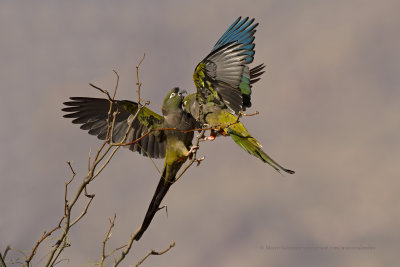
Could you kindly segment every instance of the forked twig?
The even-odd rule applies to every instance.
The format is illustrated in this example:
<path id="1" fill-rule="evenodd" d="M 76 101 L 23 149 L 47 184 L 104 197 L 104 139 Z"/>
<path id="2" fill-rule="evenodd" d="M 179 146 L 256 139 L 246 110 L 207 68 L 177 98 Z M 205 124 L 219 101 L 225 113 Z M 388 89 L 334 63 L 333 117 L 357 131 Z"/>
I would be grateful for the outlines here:
<path id="1" fill-rule="evenodd" d="M 164 254 L 169 251 L 169 250 L 175 246 L 175 243 L 173 239 L 171 243 L 166 249 L 162 251 L 158 252 L 154 250 L 153 249 L 148 252 L 135 266 L 137 267 L 143 263 L 150 255 L 160 255 Z"/>

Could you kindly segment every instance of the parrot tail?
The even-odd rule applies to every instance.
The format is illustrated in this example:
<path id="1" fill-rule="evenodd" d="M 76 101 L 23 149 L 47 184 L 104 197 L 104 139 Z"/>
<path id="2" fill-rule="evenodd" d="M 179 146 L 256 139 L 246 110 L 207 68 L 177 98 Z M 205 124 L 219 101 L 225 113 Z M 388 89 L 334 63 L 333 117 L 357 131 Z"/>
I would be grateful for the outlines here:
<path id="1" fill-rule="evenodd" d="M 294 174 L 295 172 L 291 170 L 287 169 L 283 167 L 275 161 L 262 150 L 262 145 L 254 138 L 250 135 L 242 123 L 240 122 L 230 126 L 228 129 L 229 134 L 235 142 L 237 144 L 243 149 L 261 160 L 265 163 L 267 163 L 273 167 L 276 171 L 280 172 L 282 170 L 290 174 Z"/>
<path id="2" fill-rule="evenodd" d="M 166 182 L 166 171 L 167 167 L 164 167 L 163 173 L 152 199 L 147 211 L 141 227 L 140 228 L 135 237 L 135 240 L 138 241 L 149 226 L 156 213 L 157 213 L 160 208 L 160 205 L 163 199 L 164 198 L 173 182 Z M 173 181 L 176 179 L 175 178 L 170 180 Z"/>

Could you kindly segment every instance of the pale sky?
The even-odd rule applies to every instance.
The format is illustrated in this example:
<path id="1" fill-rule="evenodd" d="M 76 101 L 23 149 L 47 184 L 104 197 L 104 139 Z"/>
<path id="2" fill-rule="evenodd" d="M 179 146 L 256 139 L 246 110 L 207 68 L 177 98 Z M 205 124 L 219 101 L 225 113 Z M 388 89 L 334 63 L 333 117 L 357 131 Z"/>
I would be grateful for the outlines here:
<path id="1" fill-rule="evenodd" d="M 260 115 L 241 120 L 274 159 L 286 167 L 296 171 L 295 175 L 280 175 L 267 165 L 244 152 L 229 137 L 202 144 L 198 155 L 207 157 L 199 167 L 191 169 L 170 191 L 164 201 L 168 208 L 168 217 L 160 211 L 139 243 L 135 243 L 132 251 L 122 266 L 134 265 L 150 249 L 162 250 L 174 239 L 177 246 L 163 256 L 152 256 L 144 266 L 396 266 L 400 247 L 398 198 L 400 191 L 400 104 L 400 30 L 399 1 L 374 1 L 268 1 L 120 1 L 93 1 L 1 1 L 0 6 L 0 118 L 2 123 L 0 138 L 2 147 L 0 155 L 0 252 L 10 245 L 28 253 L 44 230 L 55 226 L 63 212 L 64 182 L 71 176 L 65 161 L 71 161 L 79 179 L 86 174 L 89 148 L 95 149 L 102 143 L 62 117 L 62 103 L 70 96 L 102 97 L 88 83 L 111 89 L 115 84 L 114 68 L 120 73 L 120 85 L 117 98 L 136 100 L 135 67 L 144 52 L 147 56 L 141 68 L 142 96 L 159 106 L 170 88 L 177 86 L 194 93 L 192 75 L 195 65 L 207 55 L 218 38 L 238 16 L 253 16 L 260 24 L 257 30 L 255 64 L 266 63 L 266 72 L 253 89 L 251 112 L 259 111 Z M 124 244 L 141 223 L 160 176 L 149 159 L 121 149 L 101 176 L 89 188 L 96 196 L 87 216 L 69 235 L 72 246 L 65 251 L 64 258 L 70 258 L 69 266 L 83 266 L 100 259 L 102 241 L 108 228 L 108 218 L 117 213 L 116 225 L 110 242 L 110 249 Z M 330 248 L 337 246 L 374 248 L 341 250 Z M 320 249 L 288 249 L 283 247 L 315 247 Z M 41 249 L 34 264 L 45 254 Z M 156 164 L 162 167 L 163 161 L 157 159 Z M 152 109 L 161 112 L 155 104 Z M 281 247 L 274 250 L 265 247 Z"/>

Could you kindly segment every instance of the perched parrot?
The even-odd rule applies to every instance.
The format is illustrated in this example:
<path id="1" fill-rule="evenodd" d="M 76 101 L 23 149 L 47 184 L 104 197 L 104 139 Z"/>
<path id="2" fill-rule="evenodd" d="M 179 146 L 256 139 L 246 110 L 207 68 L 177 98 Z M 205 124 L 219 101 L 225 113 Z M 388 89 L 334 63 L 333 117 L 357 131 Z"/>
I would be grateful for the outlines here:
<path id="1" fill-rule="evenodd" d="M 264 152 L 260 143 L 254 138 L 250 134 L 241 122 L 238 122 L 237 116 L 248 107 L 251 107 L 251 91 L 252 85 L 260 79 L 259 76 L 263 74 L 264 65 L 261 64 L 249 70 L 249 64 L 253 62 L 255 51 L 254 36 L 258 23 L 253 24 L 254 19 L 246 18 L 242 20 L 240 16 L 227 30 L 216 43 L 210 54 L 203 59 L 196 67 L 193 76 L 194 82 L 197 89 L 197 93 L 189 95 L 184 99 L 184 105 L 187 112 L 191 113 L 194 118 L 203 125 L 218 129 L 211 131 L 211 141 L 218 134 L 229 136 L 243 149 L 271 166 L 278 171 L 282 170 L 293 175 L 294 171 L 284 168 Z"/>
<path id="2" fill-rule="evenodd" d="M 138 109 L 137 103 L 127 100 L 117 101 L 113 108 L 113 112 L 118 109 L 119 112 L 116 117 L 113 136 L 113 142 L 121 142 L 127 131 L 130 124 L 133 123 L 124 143 L 129 143 L 136 140 L 147 133 L 152 129 L 165 129 L 161 130 L 153 131 L 135 143 L 130 145 L 129 149 L 133 151 L 137 151 L 144 156 L 148 156 L 154 158 L 165 158 L 164 166 L 160 180 L 141 227 L 135 239 L 139 240 L 150 224 L 153 218 L 158 210 L 163 199 L 170 187 L 175 181 L 175 177 L 178 171 L 191 153 L 192 140 L 194 135 L 193 131 L 183 132 L 194 128 L 195 121 L 191 115 L 184 111 L 182 107 L 183 101 L 182 91 L 177 88 L 173 88 L 166 96 L 163 102 L 162 109 L 162 116 L 145 107 L 141 109 L 136 119 L 132 122 L 132 120 Z M 75 118 L 72 122 L 76 124 L 82 124 L 81 129 L 85 130 L 89 130 L 89 134 L 95 135 L 100 139 L 105 140 L 108 126 L 107 121 L 108 113 L 110 105 L 109 101 L 105 99 L 82 97 L 71 97 L 71 101 L 64 103 L 67 107 L 62 110 L 68 112 L 64 117 L 69 118 Z M 167 128 L 174 128 L 178 130 L 166 130 Z"/>

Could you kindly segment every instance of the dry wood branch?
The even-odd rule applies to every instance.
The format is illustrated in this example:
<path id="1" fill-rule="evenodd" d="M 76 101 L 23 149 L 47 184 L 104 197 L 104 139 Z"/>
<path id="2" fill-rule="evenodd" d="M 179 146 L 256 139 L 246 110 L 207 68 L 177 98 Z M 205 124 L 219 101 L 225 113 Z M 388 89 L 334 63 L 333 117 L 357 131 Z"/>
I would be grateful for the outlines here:
<path id="1" fill-rule="evenodd" d="M 141 104 L 140 91 L 142 83 L 140 82 L 139 75 L 139 68 L 143 61 L 144 61 L 145 57 L 145 53 L 144 53 L 142 58 L 139 63 L 136 67 L 136 69 L 137 83 L 136 83 L 138 90 L 137 88 L 138 102 L 138 103 L 139 108 Z"/>
<path id="2" fill-rule="evenodd" d="M 116 259 L 113 266 L 117 266 L 124 260 L 126 256 L 129 252 L 131 248 L 136 236 L 140 230 L 141 228 L 140 226 L 136 231 L 135 233 L 131 234 L 130 238 L 127 244 L 123 246 L 126 248 L 121 252 L 121 253 L 120 257 Z"/>
<path id="3" fill-rule="evenodd" d="M 58 224 L 58 225 L 48 232 L 44 231 L 44 232 L 41 237 L 36 243 L 29 256 L 30 257 L 27 257 L 25 261 L 27 267 L 28 266 L 29 267 L 32 260 L 40 244 L 55 231 L 61 228 L 61 224 L 65 218 L 66 211 L 67 213 L 68 202 L 67 198 L 68 186 L 74 179 L 76 175 L 76 174 L 71 164 L 72 163 L 68 161 L 67 163 L 72 173 L 72 175 L 71 179 L 67 182 L 65 184 L 64 204 L 64 215 L 60 220 Z"/>
<path id="4" fill-rule="evenodd" d="M 36 253 L 37 250 L 40 244 L 55 231 L 61 228 L 62 220 L 63 222 L 64 218 L 63 216 L 60 220 L 58 225 L 48 232 L 44 231 L 42 236 L 36 243 L 33 249 L 32 250 L 31 254 L 29 256 L 25 261 L 26 265 L 29 266 L 32 259 Z"/>
<path id="5" fill-rule="evenodd" d="M 260 112 L 256 111 L 253 113 L 248 113 L 250 114 L 245 113 L 242 111 L 240 111 L 239 114 L 241 116 L 255 116 L 260 114 L 258 113 Z"/>
<path id="6" fill-rule="evenodd" d="M 187 165 L 183 168 L 181 172 L 177 174 L 176 178 L 174 182 L 178 181 L 187 170 L 192 166 L 194 162 L 197 162 L 197 167 L 200 163 L 200 162 L 204 160 L 205 158 L 203 157 L 199 159 L 197 159 L 197 150 L 198 152 L 197 148 L 193 153 L 192 156 L 192 158 Z M 203 140 L 204 135 L 206 130 L 204 128 L 196 138 L 194 145 L 195 147 L 199 147 L 199 143 L 202 138 Z"/>
<path id="7" fill-rule="evenodd" d="M 106 255 L 105 253 L 105 250 L 106 244 L 109 239 L 111 236 L 111 231 L 115 224 L 116 215 L 115 213 L 113 219 L 109 218 L 110 225 L 105 238 L 102 243 L 102 256 L 101 261 L 99 265 L 100 267 L 103 266 L 104 260 L 110 255 Z"/>
<path id="8" fill-rule="evenodd" d="M 106 139 L 100 147 L 96 154 L 95 158 L 91 165 L 89 159 L 89 168 L 88 175 L 83 179 L 70 203 L 68 203 L 67 194 L 68 189 L 67 186 L 73 181 L 73 177 L 66 185 L 65 204 L 65 211 L 64 215 L 65 221 L 62 233 L 53 247 L 48 258 L 45 266 L 53 266 L 58 262 L 57 259 L 64 249 L 69 246 L 69 243 L 67 237 L 69 230 L 87 214 L 88 209 L 94 198 L 94 194 L 87 194 L 87 186 L 104 168 L 112 158 L 118 148 L 115 148 L 112 154 L 107 159 L 99 171 L 95 172 L 97 167 L 103 160 L 112 148 L 111 144 L 103 151 L 110 139 L 109 140 L 110 133 L 112 134 L 113 129 L 117 112 L 111 113 L 113 108 L 114 100 L 118 86 L 119 77 L 117 72 L 114 71 L 117 77 L 116 84 L 112 98 L 108 92 L 109 91 L 104 90 L 99 87 L 92 85 L 95 88 L 106 94 L 110 102 L 110 106 L 107 121 L 107 135 Z M 71 223 L 71 210 L 83 193 L 89 199 L 80 215 Z M 72 173 L 75 175 L 75 173 L 70 165 Z M 128 131 L 126 132 L 124 139 L 128 135 Z"/>
<path id="9" fill-rule="evenodd" d="M 0 252 L 0 267 L 7 267 L 2 255 L 1 254 Z"/>
<path id="10" fill-rule="evenodd" d="M 154 250 L 150 250 L 135 266 L 137 267 L 143 263 L 150 255 L 160 255 L 164 254 L 169 251 L 169 250 L 175 246 L 175 243 L 172 239 L 171 245 L 170 243 L 169 247 L 162 251 L 158 252 Z"/>
<path id="11" fill-rule="evenodd" d="M 91 164 L 89 158 L 89 169 L 88 174 L 79 186 L 75 195 L 70 204 L 67 206 L 65 216 L 66 220 L 62 235 L 58 239 L 56 244 L 51 251 L 46 266 L 53 266 L 57 261 L 57 259 L 65 247 L 69 245 L 67 241 L 67 235 L 71 227 L 77 223 L 86 213 L 93 199 L 94 195 L 88 195 L 85 187 L 99 175 L 108 164 L 116 152 L 119 148 L 119 146 L 114 148 L 110 155 L 111 148 L 115 146 L 112 145 L 112 137 L 117 114 L 118 114 L 118 106 L 116 105 L 116 111 L 112 112 L 115 102 L 114 98 L 118 87 L 119 77 L 118 73 L 114 71 L 117 77 L 116 85 L 115 87 L 113 96 L 111 97 L 107 90 L 104 90 L 97 86 L 90 84 L 90 85 L 108 96 L 110 104 L 107 119 L 107 131 L 105 140 L 98 150 L 92 163 Z M 83 190 L 89 199 L 84 209 L 77 219 L 70 224 L 71 216 L 71 210 L 81 195 L 82 195 Z M 146 102 L 144 106 L 140 105 L 139 108 L 129 124 L 126 132 L 121 142 L 125 142 L 133 123 L 143 107 L 147 105 L 150 102 Z M 138 79 L 138 92 L 140 95 L 140 82 Z M 96 169 L 105 158 L 104 162 L 96 172 Z M 118 250 L 127 246 L 123 246 L 111 252 L 113 253 Z M 143 58 L 138 66 L 140 65 L 144 58 Z M 106 148 L 107 142 L 108 146 Z M 109 154 L 107 158 L 106 157 Z"/>
<path id="12" fill-rule="evenodd" d="M 120 256 L 115 262 L 114 266 L 118 266 L 120 262 L 124 259 L 129 252 L 131 248 L 136 236 L 141 229 L 141 227 L 139 227 L 136 231 L 136 232 L 131 235 L 130 239 L 127 244 L 125 250 L 123 250 Z M 196 159 L 197 151 L 196 149 L 193 153 L 191 161 L 187 164 L 181 172 L 176 176 L 176 180 L 173 182 L 175 182 L 191 167 L 194 162 L 198 162 L 198 163 L 203 160 L 204 160 L 204 158 L 200 159 Z M 204 137 L 205 130 L 204 128 L 196 138 L 196 142 L 195 140 L 194 146 L 198 146 L 201 139 Z M 176 244 L 174 242 L 172 246 L 171 246 L 166 250 L 162 254 L 168 251 L 171 248 Z M 145 255 L 147 256 L 138 264 L 140 265 L 149 255 Z M 153 254 L 154 255 L 162 255 L 160 254 Z M 161 210 L 162 208 L 158 209 Z M 150 255 L 152 255 L 152 254 L 151 252 Z"/>
<path id="13" fill-rule="evenodd" d="M 9 251 L 14 251 L 22 256 L 23 259 L 25 259 L 28 257 L 25 253 L 25 252 L 8 245 L 5 250 L 2 256 L 3 262 L 4 262 L 4 266 L 6 266 L 6 262 L 11 265 L 14 266 L 14 264 L 17 264 L 25 266 L 27 264 L 24 262 L 20 261 L 20 258 L 18 257 L 14 259 L 11 259 L 6 261 L 6 257 Z M 0 259 L 0 265 L 1 267 L 3 263 L 2 263 Z M 0 255 L 1 257 L 1 252 Z"/>
<path id="14" fill-rule="evenodd" d="M 85 206 L 84 210 L 82 212 L 70 225 L 70 227 L 71 227 L 81 220 L 83 216 L 84 217 L 87 213 L 88 209 L 95 196 L 95 194 L 90 194 L 92 195 L 86 194 L 84 195 L 89 198 L 89 199 L 86 205 Z"/>
<path id="15" fill-rule="evenodd" d="M 5 259 L 9 250 L 11 250 L 11 246 L 7 245 L 7 246 L 3 254 L 3 259 Z"/>
<path id="16" fill-rule="evenodd" d="M 126 132 L 119 144 L 113 143 L 113 135 L 118 109 L 115 98 L 119 83 L 119 76 L 117 72 L 113 70 L 116 76 L 116 83 L 112 97 L 109 92 L 95 85 L 89 84 L 107 96 L 110 105 L 107 117 L 107 130 L 106 137 L 104 141 L 96 152 L 93 158 L 91 148 L 89 152 L 88 163 L 88 173 L 77 186 L 74 196 L 69 196 L 69 192 L 71 184 L 76 182 L 76 174 L 70 162 L 67 163 L 72 173 L 72 177 L 65 183 L 64 206 L 64 213 L 59 222 L 54 228 L 49 231 L 44 231 L 41 237 L 35 244 L 29 256 L 24 255 L 26 267 L 32 266 L 31 262 L 42 242 L 57 230 L 61 229 L 62 231 L 56 241 L 47 255 L 45 266 L 53 266 L 67 259 L 58 259 L 66 247 L 70 246 L 70 241 L 68 235 L 72 227 L 76 225 L 87 213 L 90 206 L 94 198 L 95 194 L 88 194 L 88 185 L 101 173 L 111 160 L 120 146 L 133 144 L 149 134 L 153 131 L 162 130 L 178 130 L 174 128 L 154 129 L 150 131 L 131 143 L 125 144 L 125 142 L 134 122 L 144 106 L 151 104 L 147 100 L 142 105 L 140 97 L 141 83 L 139 77 L 139 68 L 145 57 L 145 53 L 136 68 L 137 81 L 138 109 L 136 113 L 130 121 Z M 107 254 L 106 251 L 106 244 L 110 237 L 116 218 L 114 214 L 114 219 L 110 221 L 110 226 L 103 242 L 102 255 L 100 266 L 105 265 L 106 258 L 112 255 L 114 258 L 114 266 L 118 265 L 130 251 L 134 240 L 140 229 L 131 235 L 128 243 L 113 250 Z M 88 198 L 86 204 L 78 217 L 73 221 L 71 217 L 72 211 L 76 203 L 82 199 L 82 194 Z M 175 244 L 173 241 L 170 246 L 163 251 L 159 252 L 152 250 L 135 266 L 138 266 L 151 255 L 162 255 L 171 249 Z M 200 163 L 201 159 L 196 159 L 196 149 L 191 160 L 178 176 L 178 180 L 188 168 L 195 162 Z M 198 146 L 199 141 L 204 135 L 206 129 L 202 129 L 201 133 L 197 138 L 195 146 Z M 0 254 L 0 264 L 6 265 L 4 259 L 7 253 L 7 249 L 2 258 Z M 116 258 L 114 253 L 122 249 L 120 256 Z"/>

